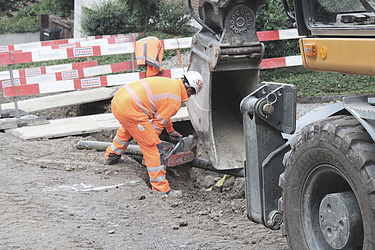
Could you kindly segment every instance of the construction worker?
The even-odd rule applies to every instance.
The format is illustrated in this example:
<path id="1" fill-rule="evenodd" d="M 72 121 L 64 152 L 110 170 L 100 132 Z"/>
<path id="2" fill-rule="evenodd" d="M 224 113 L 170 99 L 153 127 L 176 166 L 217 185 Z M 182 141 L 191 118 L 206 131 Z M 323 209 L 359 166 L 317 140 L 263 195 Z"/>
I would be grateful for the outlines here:
<path id="1" fill-rule="evenodd" d="M 162 61 L 164 48 L 161 42 L 157 37 L 151 36 L 152 37 L 147 37 L 140 40 L 136 42 L 136 47 L 135 54 L 138 66 L 145 66 L 146 70 L 146 77 L 154 76 L 164 71 L 164 70 L 161 64 Z"/>
<path id="2" fill-rule="evenodd" d="M 166 170 L 163 157 L 164 152 L 159 136 L 165 127 L 168 134 L 172 137 L 183 137 L 180 133 L 174 130 L 171 119 L 181 107 L 181 103 L 187 101 L 191 95 L 198 94 L 203 86 L 203 79 L 200 73 L 193 71 L 189 71 L 184 73 L 183 77 L 178 79 L 172 79 L 164 77 L 157 77 L 145 78 L 141 80 L 130 83 L 122 87 L 117 91 L 112 100 L 112 112 L 121 125 L 111 145 L 107 148 L 105 156 L 104 164 L 108 165 L 117 164 L 127 148 L 132 137 L 136 140 L 143 154 L 153 190 L 164 192 L 171 197 L 181 197 L 181 190 L 172 190 L 166 177 Z"/>

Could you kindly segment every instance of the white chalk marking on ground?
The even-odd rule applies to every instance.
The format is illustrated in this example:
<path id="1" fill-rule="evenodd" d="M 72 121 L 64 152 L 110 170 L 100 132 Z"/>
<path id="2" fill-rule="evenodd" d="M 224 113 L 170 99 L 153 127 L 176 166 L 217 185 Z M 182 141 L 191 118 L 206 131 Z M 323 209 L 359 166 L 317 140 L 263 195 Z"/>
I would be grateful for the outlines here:
<path id="1" fill-rule="evenodd" d="M 81 192 L 96 191 L 108 189 L 117 188 L 121 186 L 123 186 L 127 184 L 134 184 L 138 182 L 139 181 L 128 181 L 128 182 L 115 185 L 107 186 L 99 186 L 97 187 L 90 184 L 86 184 L 82 183 L 80 184 L 66 185 L 61 185 L 57 187 L 53 188 L 45 188 L 44 191 L 51 192 L 57 191 L 72 192 Z"/>

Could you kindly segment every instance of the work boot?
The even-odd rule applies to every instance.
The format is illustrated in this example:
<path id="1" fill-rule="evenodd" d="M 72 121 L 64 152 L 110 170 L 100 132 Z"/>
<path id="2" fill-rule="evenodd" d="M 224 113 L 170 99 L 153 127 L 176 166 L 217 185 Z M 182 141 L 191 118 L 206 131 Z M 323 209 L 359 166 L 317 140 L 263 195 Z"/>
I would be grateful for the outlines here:
<path id="1" fill-rule="evenodd" d="M 119 163 L 120 159 L 121 159 L 121 155 L 120 155 L 113 153 L 109 153 L 108 158 L 106 159 L 104 159 L 104 164 L 107 165 L 113 165 Z"/>
<path id="2" fill-rule="evenodd" d="M 165 194 L 169 197 L 178 198 L 182 198 L 182 191 L 180 190 L 169 189 L 171 190 Z"/>

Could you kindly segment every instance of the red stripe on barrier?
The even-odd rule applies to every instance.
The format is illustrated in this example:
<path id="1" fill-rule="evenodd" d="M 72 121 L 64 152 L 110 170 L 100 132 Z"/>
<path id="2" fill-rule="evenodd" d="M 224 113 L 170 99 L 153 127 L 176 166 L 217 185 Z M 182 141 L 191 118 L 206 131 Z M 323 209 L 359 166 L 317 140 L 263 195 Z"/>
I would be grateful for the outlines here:
<path id="1" fill-rule="evenodd" d="M 36 68 L 21 69 L 20 68 L 19 73 L 20 78 L 28 77 L 37 76 L 41 75 L 46 74 L 46 68 L 44 67 L 38 67 Z"/>
<path id="2" fill-rule="evenodd" d="M 47 72 L 46 71 L 46 67 L 41 67 L 41 70 L 42 74 L 46 74 Z"/>
<path id="3" fill-rule="evenodd" d="M 38 94 L 40 93 L 39 88 L 39 84 L 29 84 L 25 85 L 17 86 L 17 96 L 29 95 Z M 16 90 L 14 86 L 10 86 L 12 87 L 5 87 L 3 91 L 5 97 L 12 97 L 16 96 Z"/>
<path id="4" fill-rule="evenodd" d="M 3 45 L 5 46 L 0 46 L 0 53 L 8 52 L 10 51 L 14 51 L 14 45 Z"/>
<path id="5" fill-rule="evenodd" d="M 81 69 L 74 69 L 76 70 L 71 70 L 60 72 L 59 71 L 56 75 L 55 73 L 56 79 L 57 81 L 62 80 L 68 80 L 82 77 L 83 73 L 83 70 Z"/>
<path id="6" fill-rule="evenodd" d="M 7 65 L 12 64 L 12 58 L 10 53 L 4 52 L 2 53 L 0 53 L 0 65 Z"/>
<path id="7" fill-rule="evenodd" d="M 73 58 L 88 57 L 96 55 L 94 47 L 100 47 L 98 46 L 91 46 L 91 47 L 73 48 L 68 48 L 67 51 L 68 58 Z M 100 52 L 100 49 L 99 50 Z"/>
<path id="8" fill-rule="evenodd" d="M 86 61 L 88 62 L 84 62 L 72 63 L 72 69 L 86 68 L 89 67 L 98 66 L 98 62 L 96 61 Z"/>
<path id="9" fill-rule="evenodd" d="M 123 35 L 125 36 L 112 37 L 108 38 L 108 44 L 116 44 L 127 43 L 132 42 L 132 39 L 130 35 Z"/>
<path id="10" fill-rule="evenodd" d="M 55 75 L 55 77 L 57 81 L 61 81 L 62 79 L 62 72 L 56 72 Z"/>
<path id="11" fill-rule="evenodd" d="M 21 78 L 23 79 L 13 79 L 13 85 L 11 80 L 5 80 L 1 81 L 1 89 L 3 89 L 7 87 L 10 87 L 16 85 L 14 86 L 25 85 L 26 83 L 26 82 L 25 78 Z"/>
<path id="12" fill-rule="evenodd" d="M 111 66 L 111 70 L 113 74 L 114 73 L 126 71 L 132 70 L 132 62 L 130 61 L 126 62 L 122 62 L 109 65 Z M 137 65 L 135 61 L 134 63 L 135 69 L 137 69 Z"/>
<path id="13" fill-rule="evenodd" d="M 158 74 L 157 76 L 161 76 L 171 78 L 171 70 L 164 70 L 163 72 Z"/>
<path id="14" fill-rule="evenodd" d="M 57 40 L 43 41 L 41 43 L 41 46 L 50 46 L 54 45 L 63 44 L 69 43 L 69 40 L 67 39 L 61 39 Z"/>
<path id="15" fill-rule="evenodd" d="M 257 32 L 257 34 L 259 41 L 266 41 L 275 40 L 279 40 L 279 31 L 277 30 L 274 30 L 270 31 L 265 31 Z"/>
<path id="16" fill-rule="evenodd" d="M 80 42 L 75 42 L 77 43 L 66 43 L 62 44 L 54 45 L 51 46 L 52 49 L 62 49 L 67 48 L 65 49 L 70 48 L 77 48 L 81 47 L 81 46 Z"/>
<path id="17" fill-rule="evenodd" d="M 262 69 L 266 69 L 282 67 L 286 67 L 286 64 L 285 57 L 279 57 L 281 58 L 277 58 L 263 59 L 261 64 L 262 64 L 261 70 Z"/>
<path id="18" fill-rule="evenodd" d="M 26 72 L 25 74 L 26 69 L 19 69 L 19 77 L 21 78 L 25 78 L 26 76 Z"/>
<path id="19" fill-rule="evenodd" d="M 47 68 L 45 67 L 42 67 L 38 68 L 32 68 L 20 69 L 18 70 L 19 74 L 19 77 L 22 78 L 33 76 L 43 75 L 47 73 Z M 72 69 L 72 70 L 77 69 L 86 68 L 91 67 L 98 66 L 98 62 L 96 61 L 89 61 L 85 62 L 71 63 Z M 61 72 L 56 72 L 55 75 L 59 77 L 58 79 L 61 80 Z M 37 74 L 39 70 L 41 74 Z M 1 55 L 0 58 L 1 60 Z"/>
<path id="20" fill-rule="evenodd" d="M 105 76 L 100 76 L 102 77 L 97 77 L 82 79 L 75 79 L 74 82 L 74 87 L 76 90 L 81 89 L 94 88 L 99 87 L 103 87 L 107 86 L 107 77 Z"/>
<path id="21" fill-rule="evenodd" d="M 22 63 L 31 62 L 32 60 L 32 53 L 30 52 L 14 52 L 13 54 L 12 52 L 13 61 L 11 62 L 16 63 Z"/>
<path id="22" fill-rule="evenodd" d="M 78 77 L 81 78 L 85 77 L 84 71 L 81 67 L 80 69 L 77 69 L 78 73 Z"/>
<path id="23" fill-rule="evenodd" d="M 57 40 L 43 41 L 39 42 L 39 47 L 53 46 L 55 48 L 60 47 L 58 48 L 63 48 L 65 44 L 68 48 L 72 46 L 71 44 L 79 44 L 81 43 L 76 41 L 78 40 L 70 39 L 61 39 Z M 124 42 L 124 38 L 127 37 L 129 38 L 134 35 L 133 33 L 129 33 L 131 34 L 120 34 L 107 36 L 107 35 L 102 36 L 88 37 L 87 36 L 86 40 L 82 42 L 86 42 L 92 40 L 89 38 L 100 39 L 105 39 L 118 38 L 118 40 L 114 39 L 112 40 L 115 44 L 122 43 Z M 3 45 L 5 46 L 0 46 L 0 53 L 2 52 L 6 52 L 10 51 L 15 52 L 14 48 L 16 47 L 13 45 Z M 144 33 L 134 33 L 136 34 L 135 35 L 140 36 L 144 35 Z M 130 40 L 126 42 L 131 42 L 131 38 Z M 80 44 L 76 46 L 80 47 Z M 23 51 L 21 50 L 16 50 L 19 51 Z M 36 44 L 36 48 L 38 47 Z M 21 46 L 23 45 L 22 43 Z"/>

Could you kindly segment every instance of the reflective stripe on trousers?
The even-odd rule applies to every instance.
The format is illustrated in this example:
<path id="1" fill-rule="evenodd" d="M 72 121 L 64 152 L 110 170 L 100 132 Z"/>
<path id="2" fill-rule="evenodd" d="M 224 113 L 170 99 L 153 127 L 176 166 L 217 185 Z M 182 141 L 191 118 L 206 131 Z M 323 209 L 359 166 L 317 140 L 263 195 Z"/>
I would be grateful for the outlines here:
<path id="1" fill-rule="evenodd" d="M 157 145 L 161 143 L 157 133 L 156 133 L 151 124 L 148 120 L 142 121 L 136 121 L 128 118 L 121 114 L 116 108 L 114 104 L 112 104 L 112 111 L 117 120 L 121 123 L 122 127 L 118 130 L 116 136 L 122 140 L 132 137 L 136 140 L 143 154 L 147 168 L 148 173 L 150 178 L 150 182 L 153 190 L 164 192 L 168 192 L 170 189 L 168 180 L 166 178 L 166 174 L 165 167 L 161 163 L 160 158 L 160 154 Z"/>
<path id="2" fill-rule="evenodd" d="M 120 155 L 124 154 L 124 153 L 127 148 L 129 144 L 128 140 L 129 141 L 131 137 L 130 133 L 129 133 L 122 127 L 120 127 L 117 132 L 115 138 L 113 139 L 112 144 L 108 147 L 106 151 L 105 158 L 107 159 L 109 154 L 112 153 L 114 153 Z"/>

